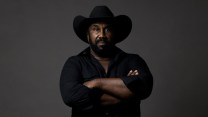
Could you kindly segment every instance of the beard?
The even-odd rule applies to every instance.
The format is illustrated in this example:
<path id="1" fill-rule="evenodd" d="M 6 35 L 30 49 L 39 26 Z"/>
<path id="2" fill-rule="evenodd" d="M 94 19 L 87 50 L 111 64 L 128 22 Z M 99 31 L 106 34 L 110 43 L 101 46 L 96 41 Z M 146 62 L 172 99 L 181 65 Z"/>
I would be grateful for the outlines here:
<path id="1" fill-rule="evenodd" d="M 90 38 L 89 41 L 90 46 L 94 53 L 96 53 L 98 56 L 103 57 L 111 57 L 113 55 L 113 51 L 115 47 L 115 44 L 112 42 L 108 41 L 108 39 L 106 38 L 96 38 L 95 45 L 91 40 Z"/>

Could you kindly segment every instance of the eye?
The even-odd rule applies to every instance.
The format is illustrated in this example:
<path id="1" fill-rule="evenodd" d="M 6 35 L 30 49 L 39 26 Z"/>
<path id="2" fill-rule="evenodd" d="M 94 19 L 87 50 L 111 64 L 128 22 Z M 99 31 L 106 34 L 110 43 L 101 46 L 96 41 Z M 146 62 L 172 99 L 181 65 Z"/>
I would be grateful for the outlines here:
<path id="1" fill-rule="evenodd" d="M 112 32 L 112 28 L 111 27 L 107 27 L 106 29 L 105 27 L 105 32 Z"/>
<path id="2" fill-rule="evenodd" d="M 90 31 L 95 32 L 99 32 L 100 30 L 101 29 L 97 26 L 91 26 L 90 29 Z"/>
<path id="3" fill-rule="evenodd" d="M 94 27 L 93 30 L 94 31 L 98 32 L 99 31 L 101 30 L 97 27 Z"/>

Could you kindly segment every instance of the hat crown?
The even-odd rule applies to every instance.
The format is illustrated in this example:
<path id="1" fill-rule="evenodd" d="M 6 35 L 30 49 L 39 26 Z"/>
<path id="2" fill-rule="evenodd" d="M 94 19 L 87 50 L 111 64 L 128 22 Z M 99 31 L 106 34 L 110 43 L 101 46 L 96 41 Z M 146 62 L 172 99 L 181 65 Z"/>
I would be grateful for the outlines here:
<path id="1" fill-rule="evenodd" d="M 94 8 L 90 14 L 89 18 L 90 17 L 91 18 L 95 18 L 108 17 L 114 17 L 114 15 L 111 11 L 107 6 L 98 6 L 94 7 Z"/>

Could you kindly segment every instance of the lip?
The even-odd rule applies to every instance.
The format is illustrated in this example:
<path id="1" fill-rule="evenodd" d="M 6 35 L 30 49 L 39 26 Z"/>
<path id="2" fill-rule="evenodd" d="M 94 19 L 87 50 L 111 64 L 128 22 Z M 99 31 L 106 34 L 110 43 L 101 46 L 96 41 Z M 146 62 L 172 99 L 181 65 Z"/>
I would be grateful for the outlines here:
<path id="1" fill-rule="evenodd" d="M 100 41 L 96 44 L 99 46 L 103 46 L 107 44 L 103 41 Z"/>

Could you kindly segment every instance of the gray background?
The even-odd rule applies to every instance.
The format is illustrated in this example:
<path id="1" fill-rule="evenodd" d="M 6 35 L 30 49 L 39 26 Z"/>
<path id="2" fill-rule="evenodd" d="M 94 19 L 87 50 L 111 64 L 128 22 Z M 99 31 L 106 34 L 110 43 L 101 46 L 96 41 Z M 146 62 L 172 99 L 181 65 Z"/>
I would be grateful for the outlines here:
<path id="1" fill-rule="evenodd" d="M 208 8 L 207 0 L 127 0 L 0 0 L 0 79 L 0 117 L 70 117 L 70 108 L 63 104 L 59 90 L 59 78 L 62 67 L 67 58 L 78 53 L 88 45 L 77 38 L 72 28 L 72 23 L 74 16 L 79 15 L 88 16 L 90 12 L 95 5 L 108 5 L 115 15 L 124 14 L 130 16 L 133 22 L 133 27 L 132 32 L 126 40 L 118 44 L 124 51 L 139 54 L 145 59 L 150 68 L 154 77 L 154 85 L 152 95 L 147 99 L 142 101 L 141 105 L 142 117 L 208 117 L 208 79 L 207 75 L 208 55 L 207 24 L 208 18 L 207 12 Z"/>

